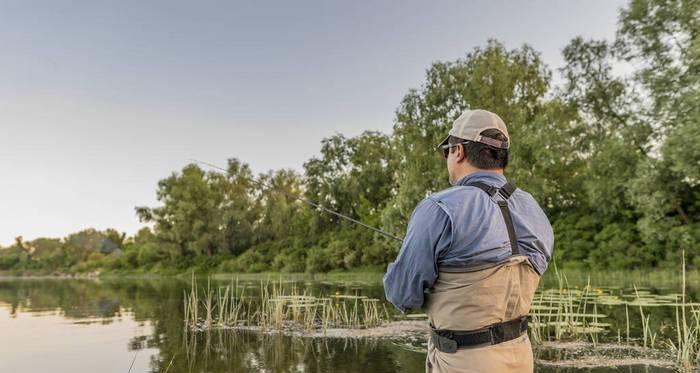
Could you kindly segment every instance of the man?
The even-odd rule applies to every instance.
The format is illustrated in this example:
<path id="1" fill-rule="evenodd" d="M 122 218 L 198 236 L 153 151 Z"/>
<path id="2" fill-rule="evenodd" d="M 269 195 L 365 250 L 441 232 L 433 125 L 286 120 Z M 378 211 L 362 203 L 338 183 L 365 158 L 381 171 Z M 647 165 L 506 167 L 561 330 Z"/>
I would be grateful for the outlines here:
<path id="1" fill-rule="evenodd" d="M 411 216 L 405 238 L 395 262 L 389 264 L 384 280 L 385 293 L 388 300 L 401 310 L 425 308 L 432 329 L 426 362 L 426 372 L 532 372 L 534 368 L 531 345 L 527 335 L 527 315 L 540 277 L 546 269 L 552 254 L 553 232 L 547 217 L 531 195 L 508 182 L 502 173 L 507 165 L 510 140 L 505 123 L 497 114 L 483 110 L 467 110 L 455 121 L 448 137 L 440 145 L 446 160 L 449 180 L 453 187 L 431 195 L 419 203 Z"/>

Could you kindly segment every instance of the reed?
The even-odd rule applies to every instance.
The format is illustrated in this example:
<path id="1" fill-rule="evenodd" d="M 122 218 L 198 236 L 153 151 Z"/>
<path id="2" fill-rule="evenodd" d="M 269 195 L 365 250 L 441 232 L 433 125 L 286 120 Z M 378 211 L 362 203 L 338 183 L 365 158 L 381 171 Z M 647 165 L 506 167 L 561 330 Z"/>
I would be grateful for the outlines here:
<path id="1" fill-rule="evenodd" d="M 677 334 L 676 341 L 668 340 L 668 345 L 675 353 L 677 361 L 683 371 L 692 371 L 696 365 L 700 365 L 700 307 L 696 309 L 696 306 L 688 303 L 686 296 L 686 277 L 685 252 L 683 249 L 682 254 L 682 281 L 681 303 L 676 305 L 676 324 Z M 687 317 L 690 312 L 690 318 Z M 685 311 L 689 308 L 689 312 Z"/>
<path id="2" fill-rule="evenodd" d="M 607 316 L 599 313 L 599 306 L 625 306 L 625 343 L 630 344 L 637 343 L 644 347 L 653 349 L 658 347 L 657 339 L 661 332 L 653 328 L 649 307 L 675 307 L 676 324 L 674 337 L 664 342 L 674 353 L 680 370 L 690 372 L 700 366 L 700 304 L 691 302 L 687 295 L 687 273 L 684 254 L 683 252 L 681 280 L 682 292 L 677 295 L 655 295 L 639 289 L 633 285 L 633 292 L 630 296 L 622 292 L 618 294 L 591 286 L 589 277 L 584 288 L 571 288 L 565 275 L 557 270 L 556 265 L 554 270 L 558 285 L 557 289 L 545 289 L 537 292 L 530 312 L 531 322 L 530 335 L 533 342 L 540 343 L 545 340 L 579 340 L 588 339 L 595 347 L 599 341 L 599 335 L 608 332 L 609 324 L 600 321 Z M 636 341 L 631 338 L 630 306 L 638 307 L 641 325 L 641 337 Z M 617 343 L 623 343 L 622 330 L 617 328 Z"/>
<path id="3" fill-rule="evenodd" d="M 644 348 L 648 348 L 648 342 L 650 338 L 653 340 L 650 329 L 649 325 L 649 321 L 650 315 L 645 316 L 643 308 L 640 301 L 639 309 L 641 318 L 642 326 L 643 340 L 643 344 Z M 634 289 L 637 299 L 641 298 L 635 284 Z M 652 345 L 653 348 L 653 342 Z"/>
<path id="4" fill-rule="evenodd" d="M 193 271 L 191 281 L 191 288 L 189 294 L 185 293 L 184 296 L 184 321 L 186 325 L 192 325 L 196 324 L 199 319 L 198 311 L 199 307 L 199 299 L 197 289 L 197 283 L 196 278 Z"/>
<path id="5" fill-rule="evenodd" d="M 534 312 L 536 307 L 543 307 L 541 306 L 536 306 L 532 305 L 531 308 L 529 328 L 530 333 L 530 337 L 535 344 L 539 344 L 544 341 L 544 337 L 545 331 L 547 324 L 540 316 L 539 312 Z M 544 294 L 540 293 L 539 298 L 535 302 L 541 305 L 543 302 L 543 295 Z"/>
<path id="6" fill-rule="evenodd" d="M 129 368 L 127 373 L 131 373 L 132 370 L 135 362 L 138 355 L 138 349 L 135 353 Z"/>
<path id="7" fill-rule="evenodd" d="M 598 313 L 597 304 L 597 295 L 591 294 L 592 288 L 589 277 L 586 285 L 583 289 L 571 288 L 566 276 L 554 264 L 554 271 L 558 286 L 554 289 L 547 289 L 537 292 L 530 310 L 531 323 L 530 336 L 536 344 L 546 340 L 567 340 L 590 339 L 595 345 L 598 341 L 598 334 L 606 331 L 605 327 L 609 325 L 598 321 L 608 316 Z M 593 312 L 588 311 L 593 306 Z"/>
<path id="8" fill-rule="evenodd" d="M 629 308 L 628 304 L 625 304 L 625 308 L 626 324 L 626 342 L 629 343 L 630 341 L 630 331 L 629 312 Z"/>
<path id="9" fill-rule="evenodd" d="M 176 354 L 174 354 L 171 359 L 168 365 L 164 371 L 163 373 L 167 373 L 170 369 L 173 363 L 176 356 Z"/>
<path id="10" fill-rule="evenodd" d="M 213 298 L 214 293 L 211 288 L 210 279 L 208 279 L 205 297 L 202 302 L 204 309 L 205 313 L 204 328 L 212 328 L 212 323 L 214 311 L 217 305 L 214 302 L 214 296 Z"/>
<path id="11" fill-rule="evenodd" d="M 571 286 L 566 275 L 553 267 L 559 285 L 555 288 L 537 290 L 530 311 L 530 337 L 535 344 L 546 341 L 585 340 L 596 346 L 607 332 L 611 341 L 617 338 L 618 343 L 637 344 L 646 348 L 658 348 L 658 336 L 663 334 L 652 325 L 652 317 L 648 307 L 675 307 L 676 315 L 675 335 L 662 343 L 673 351 L 681 368 L 688 371 L 697 366 L 700 347 L 700 305 L 689 300 L 687 296 L 685 262 L 683 257 L 682 292 L 676 295 L 655 295 L 633 285 L 633 291 L 614 288 L 598 288 L 592 285 L 589 277 L 583 286 Z M 356 294 L 316 294 L 303 287 L 278 281 L 259 280 L 259 293 L 245 297 L 246 287 L 239 287 L 238 278 L 223 286 L 216 286 L 208 279 L 205 287 L 198 286 L 197 280 L 193 273 L 191 289 L 183 294 L 184 321 L 191 331 L 242 327 L 254 327 L 269 330 L 325 331 L 330 328 L 364 328 L 376 326 L 393 317 L 385 302 Z M 613 329 L 602 311 L 603 306 L 624 307 L 624 326 L 620 325 Z M 634 306 L 639 309 L 641 336 L 633 338 L 631 331 L 636 314 Z"/>
<path id="12" fill-rule="evenodd" d="M 379 325 L 390 317 L 386 307 L 380 308 L 378 299 L 371 299 L 365 296 L 340 294 L 333 295 L 329 297 L 317 296 L 305 289 L 301 290 L 295 285 L 291 285 L 291 290 L 286 290 L 281 280 L 277 283 L 266 281 L 260 281 L 260 294 L 258 302 L 252 302 L 252 298 L 246 303 L 243 296 L 245 289 L 239 294 L 238 280 L 226 286 L 213 288 L 209 279 L 202 293 L 197 288 L 197 281 L 193 274 L 192 281 L 192 288 L 189 293 L 185 292 L 183 304 L 186 325 L 193 330 L 220 328 L 228 328 L 240 326 L 248 327 L 252 326 L 275 330 L 294 329 L 310 331 L 319 329 L 325 331 L 329 328 L 365 328 Z"/>

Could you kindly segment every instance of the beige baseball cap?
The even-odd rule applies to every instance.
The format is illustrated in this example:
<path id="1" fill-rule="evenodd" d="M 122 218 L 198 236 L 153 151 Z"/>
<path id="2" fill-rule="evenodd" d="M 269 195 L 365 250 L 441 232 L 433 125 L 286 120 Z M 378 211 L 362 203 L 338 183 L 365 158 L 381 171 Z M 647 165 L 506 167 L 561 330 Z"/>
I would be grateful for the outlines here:
<path id="1" fill-rule="evenodd" d="M 503 120 L 497 114 L 485 110 L 477 109 L 475 110 L 467 110 L 461 114 L 459 118 L 455 120 L 449 134 L 450 136 L 454 136 L 465 140 L 483 143 L 497 148 L 508 149 L 510 140 L 506 126 Z M 481 133 L 488 129 L 497 129 L 505 135 L 507 141 L 502 141 L 482 136 Z M 440 143 L 440 147 L 448 143 L 449 135 L 444 141 Z"/>

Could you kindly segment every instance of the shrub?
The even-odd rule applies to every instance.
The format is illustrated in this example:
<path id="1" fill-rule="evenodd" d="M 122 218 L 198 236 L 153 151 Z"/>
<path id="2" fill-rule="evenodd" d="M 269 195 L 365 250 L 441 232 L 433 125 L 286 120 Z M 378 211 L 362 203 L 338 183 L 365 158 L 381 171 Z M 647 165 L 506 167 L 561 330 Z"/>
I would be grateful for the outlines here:
<path id="1" fill-rule="evenodd" d="M 315 273 L 322 272 L 326 272 L 333 268 L 332 264 L 328 255 L 323 249 L 316 247 L 312 247 L 308 252 L 306 262 L 306 272 Z"/>
<path id="2" fill-rule="evenodd" d="M 18 254 L 0 254 L 0 270 L 7 270 L 14 269 L 14 267 L 18 265 L 20 261 L 20 258 Z"/>
<path id="3" fill-rule="evenodd" d="M 300 249 L 290 249 L 284 251 L 276 256 L 272 262 L 272 269 L 275 270 L 288 273 L 295 273 L 304 272 L 306 264 L 305 259 L 304 251 Z"/>

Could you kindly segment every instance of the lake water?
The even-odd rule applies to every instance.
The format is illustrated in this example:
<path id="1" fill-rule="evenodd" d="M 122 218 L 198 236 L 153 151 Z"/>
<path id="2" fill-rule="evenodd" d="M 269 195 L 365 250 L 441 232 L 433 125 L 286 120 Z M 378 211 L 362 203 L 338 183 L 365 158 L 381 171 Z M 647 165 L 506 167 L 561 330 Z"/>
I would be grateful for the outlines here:
<path id="1" fill-rule="evenodd" d="M 424 353 L 419 350 L 423 341 L 408 341 L 384 339 L 343 339 L 294 337 L 239 331 L 186 332 L 184 325 L 183 294 L 191 288 L 188 280 L 169 279 L 0 279 L 0 372 L 69 372 L 73 373 L 94 372 L 249 372 L 424 372 Z M 338 279 L 297 277 L 295 286 L 306 288 L 317 294 L 360 294 L 382 299 L 383 292 L 379 276 L 360 276 Z M 600 368 L 589 370 L 537 366 L 537 372 L 661 372 L 669 370 L 637 366 L 620 369 Z M 651 322 L 662 330 L 665 323 L 675 325 L 673 308 L 653 307 Z M 626 316 L 612 305 L 609 317 L 614 331 Z M 638 338 L 639 328 L 635 326 L 632 331 Z M 252 289 L 260 280 L 250 280 Z M 614 338 L 612 330 L 607 338 Z"/>

